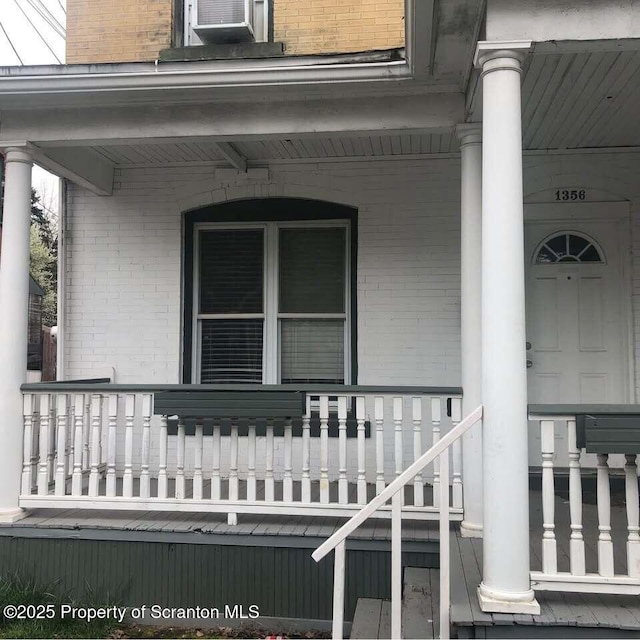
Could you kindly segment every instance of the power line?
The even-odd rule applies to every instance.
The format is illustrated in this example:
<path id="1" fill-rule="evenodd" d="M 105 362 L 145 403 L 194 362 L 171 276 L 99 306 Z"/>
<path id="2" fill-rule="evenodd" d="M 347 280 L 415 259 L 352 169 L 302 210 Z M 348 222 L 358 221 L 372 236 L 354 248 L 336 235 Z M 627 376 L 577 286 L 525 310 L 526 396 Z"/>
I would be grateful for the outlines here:
<path id="1" fill-rule="evenodd" d="M 43 5 L 41 0 L 26 0 L 31 7 L 47 22 L 52 29 L 57 32 L 60 37 L 64 38 L 66 34 L 66 30 L 50 11 L 47 7 Z"/>
<path id="2" fill-rule="evenodd" d="M 18 0 L 14 0 L 15 5 L 18 7 L 31 26 L 35 31 L 39 37 L 59 64 L 62 64 L 61 60 L 58 57 L 55 52 L 40 32 L 31 19 L 24 10 L 20 4 Z"/>
<path id="3" fill-rule="evenodd" d="M 59 5 L 61 9 L 64 13 L 66 16 L 66 9 L 64 5 L 62 4 L 61 0 L 57 0 Z"/>
<path id="4" fill-rule="evenodd" d="M 4 27 L 1 21 L 0 22 L 0 28 L 4 34 L 12 49 L 20 64 L 20 65 L 24 65 L 24 64 L 15 47 L 12 41 Z"/>

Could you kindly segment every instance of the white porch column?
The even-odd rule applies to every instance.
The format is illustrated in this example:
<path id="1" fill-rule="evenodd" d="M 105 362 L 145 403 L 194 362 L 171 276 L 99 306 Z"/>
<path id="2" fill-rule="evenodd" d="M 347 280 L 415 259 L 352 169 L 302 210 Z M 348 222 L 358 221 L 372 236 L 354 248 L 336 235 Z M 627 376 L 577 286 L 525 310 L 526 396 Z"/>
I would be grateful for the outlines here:
<path id="1" fill-rule="evenodd" d="M 23 432 L 21 384 L 26 381 L 28 329 L 30 222 L 32 157 L 26 147 L 12 147 L 4 150 L 5 160 L 5 184 L 0 264 L 0 522 L 12 522 L 23 516 L 18 504 L 22 458 Z"/>
<path id="2" fill-rule="evenodd" d="M 521 97 L 521 63 L 530 43 L 479 43 L 477 53 L 483 80 L 482 253 L 482 395 L 484 408 L 483 451 L 484 506 L 483 515 L 483 579 L 478 591 L 482 610 L 496 612 L 539 613 L 539 606 L 530 587 L 529 538 L 528 445 L 524 270 L 524 251 Z"/>
<path id="3" fill-rule="evenodd" d="M 482 276 L 481 264 L 482 234 L 482 124 L 461 124 L 456 130 L 461 150 L 461 358 L 463 401 L 463 415 L 467 415 L 482 403 L 481 342 L 481 298 Z M 461 525 L 461 534 L 466 537 L 482 537 L 482 426 L 480 422 L 464 435 L 462 443 L 464 519 Z"/>

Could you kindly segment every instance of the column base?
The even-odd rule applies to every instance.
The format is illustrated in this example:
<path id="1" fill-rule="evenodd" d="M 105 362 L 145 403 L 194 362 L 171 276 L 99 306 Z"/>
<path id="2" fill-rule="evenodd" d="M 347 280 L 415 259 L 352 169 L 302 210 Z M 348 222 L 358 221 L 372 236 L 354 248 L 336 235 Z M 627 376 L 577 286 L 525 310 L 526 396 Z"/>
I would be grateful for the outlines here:
<path id="1" fill-rule="evenodd" d="M 482 611 L 489 613 L 525 614 L 540 615 L 540 606 L 535 598 L 535 594 L 533 590 L 522 592 L 500 592 L 488 588 L 481 583 L 477 591 L 479 601 Z"/>
<path id="2" fill-rule="evenodd" d="M 483 538 L 483 525 L 469 522 L 463 520 L 460 525 L 460 533 L 461 537 L 466 538 Z"/>
<path id="3" fill-rule="evenodd" d="M 0 510 L 0 523 L 5 524 L 9 524 L 14 523 L 22 519 L 28 515 L 28 511 L 26 509 L 18 508 L 17 509 L 9 510 L 4 511 Z"/>

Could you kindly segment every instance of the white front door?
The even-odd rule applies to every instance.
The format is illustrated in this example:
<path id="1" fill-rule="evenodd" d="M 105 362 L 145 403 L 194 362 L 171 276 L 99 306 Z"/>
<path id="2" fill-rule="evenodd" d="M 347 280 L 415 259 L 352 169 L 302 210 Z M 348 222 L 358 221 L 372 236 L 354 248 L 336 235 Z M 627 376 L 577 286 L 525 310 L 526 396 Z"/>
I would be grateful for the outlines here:
<path id="1" fill-rule="evenodd" d="M 629 356 L 627 350 L 628 319 L 624 302 L 623 269 L 620 241 L 620 221 L 573 220 L 569 222 L 530 221 L 526 226 L 525 257 L 527 261 L 527 334 L 528 400 L 530 404 L 585 404 L 629 402 Z M 539 435 L 535 426 L 530 424 L 530 464 L 540 466 Z M 557 464 L 566 465 L 566 438 L 557 430 L 558 448 Z"/>

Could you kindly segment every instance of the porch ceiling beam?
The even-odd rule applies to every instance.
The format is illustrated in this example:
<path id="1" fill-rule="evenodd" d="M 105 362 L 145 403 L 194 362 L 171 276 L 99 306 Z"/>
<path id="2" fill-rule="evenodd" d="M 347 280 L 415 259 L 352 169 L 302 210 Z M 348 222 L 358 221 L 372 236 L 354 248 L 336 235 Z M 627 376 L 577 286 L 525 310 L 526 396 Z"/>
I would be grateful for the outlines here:
<path id="1" fill-rule="evenodd" d="M 216 143 L 216 145 L 219 151 L 232 166 L 243 173 L 247 173 L 247 158 L 240 153 L 232 144 L 228 142 L 221 141 Z"/>
<path id="2" fill-rule="evenodd" d="M 113 189 L 114 165 L 90 149 L 64 147 L 60 148 L 35 149 L 34 154 L 34 159 L 40 166 L 57 175 L 65 178 L 99 195 L 111 195 Z"/>
<path id="3" fill-rule="evenodd" d="M 403 96 L 388 96 L 376 98 L 325 99 L 321 100 L 271 103 L 268 110 L 262 103 L 180 105 L 160 106 L 153 109 L 143 106 L 120 107 L 116 108 L 95 107 L 91 109 L 11 110 L 3 111 L 2 130 L 4 140 L 27 139 L 41 146 L 59 147 L 84 145 L 149 143 L 184 138 L 229 141 L 256 138 L 279 138 L 346 134 L 355 135 L 431 132 L 449 130 L 464 119 L 464 101 L 462 92 Z"/>

